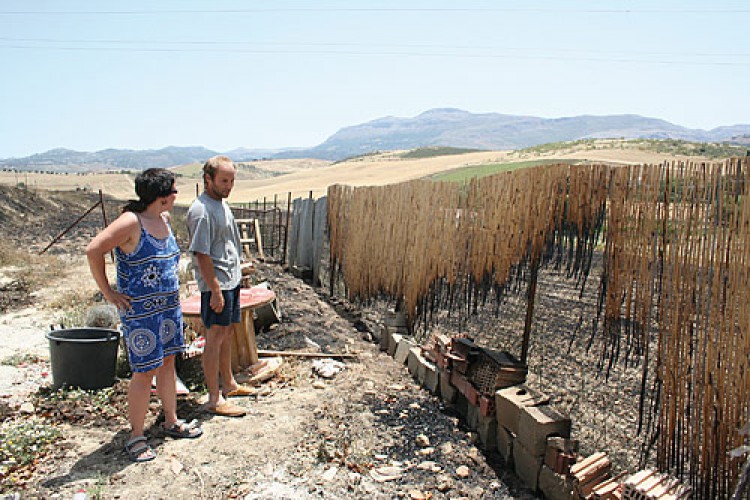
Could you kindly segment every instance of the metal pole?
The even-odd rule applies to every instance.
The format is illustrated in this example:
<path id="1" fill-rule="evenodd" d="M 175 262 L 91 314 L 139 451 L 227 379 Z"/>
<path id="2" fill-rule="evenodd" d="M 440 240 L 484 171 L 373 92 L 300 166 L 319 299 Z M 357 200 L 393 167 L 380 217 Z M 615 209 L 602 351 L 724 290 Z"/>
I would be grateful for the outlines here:
<path id="1" fill-rule="evenodd" d="M 277 233 L 277 194 L 274 194 L 273 207 L 272 221 L 271 242 L 271 248 L 274 253 L 276 247 L 278 234 Z M 274 259 L 277 256 L 273 255 Z"/>
<path id="2" fill-rule="evenodd" d="M 90 208 L 72 224 L 63 231 L 50 243 L 42 250 L 39 252 L 39 256 L 44 253 L 60 239 L 71 229 L 74 227 L 84 218 L 96 208 L 98 207 L 101 202 L 98 202 Z"/>

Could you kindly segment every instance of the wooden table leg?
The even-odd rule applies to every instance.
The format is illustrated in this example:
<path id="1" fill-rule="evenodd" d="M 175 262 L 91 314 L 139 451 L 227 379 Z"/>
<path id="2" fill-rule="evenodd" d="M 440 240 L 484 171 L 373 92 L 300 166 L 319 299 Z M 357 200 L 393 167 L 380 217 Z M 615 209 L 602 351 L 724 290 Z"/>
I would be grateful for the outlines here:
<path id="1" fill-rule="evenodd" d="M 234 324 L 233 347 L 233 371 L 240 371 L 245 369 L 254 364 L 258 361 L 257 346 L 255 336 L 253 318 L 253 311 L 250 307 L 241 310 L 241 323 Z"/>
<path id="2" fill-rule="evenodd" d="M 231 361 L 232 369 L 233 373 L 237 373 L 243 369 L 239 354 L 242 334 L 242 329 L 241 324 L 233 323 L 233 331 L 231 343 Z"/>
<path id="3" fill-rule="evenodd" d="M 242 319 L 244 328 L 245 328 L 247 341 L 247 353 L 249 365 L 247 366 L 251 366 L 258 362 L 259 358 L 254 328 L 253 309 L 248 308 L 247 311 L 243 311 Z"/>

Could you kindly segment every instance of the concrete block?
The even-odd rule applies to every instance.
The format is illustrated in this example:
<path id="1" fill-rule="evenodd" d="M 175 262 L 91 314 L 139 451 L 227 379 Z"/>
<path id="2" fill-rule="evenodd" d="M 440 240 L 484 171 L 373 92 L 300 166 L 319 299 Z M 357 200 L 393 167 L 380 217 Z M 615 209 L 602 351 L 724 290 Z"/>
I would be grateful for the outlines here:
<path id="1" fill-rule="evenodd" d="M 464 395 L 459 391 L 457 391 L 455 400 L 454 405 L 455 408 L 460 417 L 466 420 L 468 416 L 468 409 L 470 405 L 465 395 Z"/>
<path id="2" fill-rule="evenodd" d="M 542 457 L 545 455 L 547 444 L 547 438 L 550 436 L 559 436 L 565 438 L 570 438 L 571 422 L 570 418 L 555 410 L 552 406 L 546 405 L 540 406 L 525 406 L 520 408 L 520 413 L 517 437 L 518 441 L 529 451 L 534 455 Z"/>
<path id="3" fill-rule="evenodd" d="M 554 471 L 545 465 L 543 465 L 540 472 L 538 482 L 538 486 L 546 499 L 553 500 L 570 500 L 573 489 L 573 480 L 572 476 L 568 476 L 555 473 Z"/>
<path id="4" fill-rule="evenodd" d="M 394 360 L 401 364 L 405 364 L 407 360 L 409 353 L 410 349 L 416 346 L 415 341 L 410 337 L 402 337 L 397 346 L 394 355 Z"/>
<path id="5" fill-rule="evenodd" d="M 406 316 L 404 312 L 400 311 L 400 312 L 387 313 L 384 318 L 384 324 L 390 327 L 407 328 L 408 324 Z"/>
<path id="6" fill-rule="evenodd" d="M 543 463 L 543 459 L 534 455 L 528 450 L 516 439 L 513 446 L 513 451 L 514 469 L 516 473 L 529 488 L 536 492 L 538 489 L 538 483 L 539 477 Z"/>
<path id="7" fill-rule="evenodd" d="M 503 459 L 507 467 L 512 468 L 513 466 L 513 456 L 512 451 L 515 439 L 514 434 L 499 424 L 497 424 L 496 431 L 496 440 L 497 450 Z"/>
<path id="8" fill-rule="evenodd" d="M 542 394 L 529 388 L 525 384 L 502 389 L 495 392 L 496 417 L 499 424 L 503 425 L 507 429 L 517 435 L 520 415 L 520 408 L 528 406 L 536 406 L 548 403 L 549 398 Z"/>
<path id="9" fill-rule="evenodd" d="M 480 417 L 479 406 L 471 404 L 471 402 L 467 400 L 466 422 L 468 428 L 473 431 L 478 431 L 479 415 Z"/>
<path id="10" fill-rule="evenodd" d="M 389 329 L 386 325 L 382 325 L 380 331 L 379 347 L 381 351 L 387 352 L 389 343 Z"/>
<path id="11" fill-rule="evenodd" d="M 496 442 L 497 422 L 494 414 L 489 416 L 483 415 L 480 410 L 478 417 L 477 431 L 479 435 L 481 446 L 483 450 L 494 450 L 497 446 Z"/>
<path id="12" fill-rule="evenodd" d="M 407 356 L 406 364 L 409 372 L 415 380 L 421 383 L 419 376 L 421 361 L 423 359 L 421 353 L 421 347 L 416 346 L 409 349 Z"/>
<path id="13" fill-rule="evenodd" d="M 389 328 L 388 331 L 388 346 L 387 351 L 389 356 L 394 357 L 397 347 L 399 343 L 404 336 L 403 334 L 397 333 L 393 330 Z"/>
<path id="14" fill-rule="evenodd" d="M 426 360 L 425 369 L 425 377 L 423 383 L 423 387 L 429 391 L 433 393 L 437 393 L 439 388 L 439 373 L 436 365 Z"/>
<path id="15" fill-rule="evenodd" d="M 451 385 L 450 380 L 450 372 L 443 370 L 438 371 L 439 385 L 440 395 L 444 402 L 451 404 L 455 402 L 457 395 L 457 390 Z"/>

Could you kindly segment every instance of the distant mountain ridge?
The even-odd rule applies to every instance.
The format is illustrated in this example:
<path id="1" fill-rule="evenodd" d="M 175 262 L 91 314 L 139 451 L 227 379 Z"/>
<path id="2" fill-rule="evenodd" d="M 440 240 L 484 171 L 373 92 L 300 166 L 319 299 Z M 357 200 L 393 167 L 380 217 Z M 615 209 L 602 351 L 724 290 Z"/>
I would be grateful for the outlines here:
<path id="1" fill-rule="evenodd" d="M 719 127 L 708 131 L 687 128 L 662 120 L 634 115 L 582 116 L 550 119 L 529 116 L 507 115 L 495 113 L 476 114 L 454 108 L 440 108 L 427 111 L 413 118 L 386 117 L 342 129 L 321 144 L 313 148 L 293 153 L 285 152 L 279 153 L 275 157 L 306 157 L 335 160 L 375 151 L 382 151 L 432 146 L 449 146 L 463 148 L 498 150 L 518 149 L 546 143 L 578 140 L 591 138 L 658 139 L 677 139 L 701 142 L 725 142 L 737 137 L 750 135 L 750 125 L 739 125 Z"/>
<path id="2" fill-rule="evenodd" d="M 440 108 L 427 111 L 413 118 L 385 117 L 361 124 L 343 128 L 314 148 L 260 149 L 238 148 L 224 153 L 236 161 L 249 161 L 265 158 L 311 158 L 335 161 L 371 152 L 408 149 L 431 146 L 447 146 L 472 149 L 502 150 L 517 149 L 546 143 L 595 138 L 654 139 L 676 139 L 700 142 L 733 142 L 746 145 L 750 136 L 750 125 L 744 124 L 718 127 L 711 130 L 689 129 L 663 120 L 635 115 L 580 116 L 549 119 L 537 117 L 488 113 L 477 114 L 455 108 Z M 172 146 L 157 150 L 130 150 L 108 149 L 95 152 L 81 152 L 64 149 L 56 149 L 22 158 L 0 160 L 1 169 L 78 172 L 96 170 L 137 170 L 155 167 L 168 167 L 202 161 L 219 153 L 202 147 L 181 147 Z"/>

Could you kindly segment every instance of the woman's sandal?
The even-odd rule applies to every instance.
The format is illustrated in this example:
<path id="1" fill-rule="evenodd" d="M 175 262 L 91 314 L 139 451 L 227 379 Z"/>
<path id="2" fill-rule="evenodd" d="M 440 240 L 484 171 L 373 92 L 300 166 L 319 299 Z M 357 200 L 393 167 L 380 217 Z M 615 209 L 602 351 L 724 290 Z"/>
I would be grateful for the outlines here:
<path id="1" fill-rule="evenodd" d="M 175 424 L 168 428 L 162 426 L 164 433 L 169 436 L 176 438 L 188 438 L 190 439 L 200 437 L 203 432 L 198 421 L 195 419 L 188 423 L 183 420 L 177 420 Z"/>
<path id="2" fill-rule="evenodd" d="M 150 461 L 156 458 L 156 454 L 152 448 L 147 443 L 145 436 L 138 436 L 132 438 L 125 443 L 124 449 L 131 461 L 137 463 Z"/>

